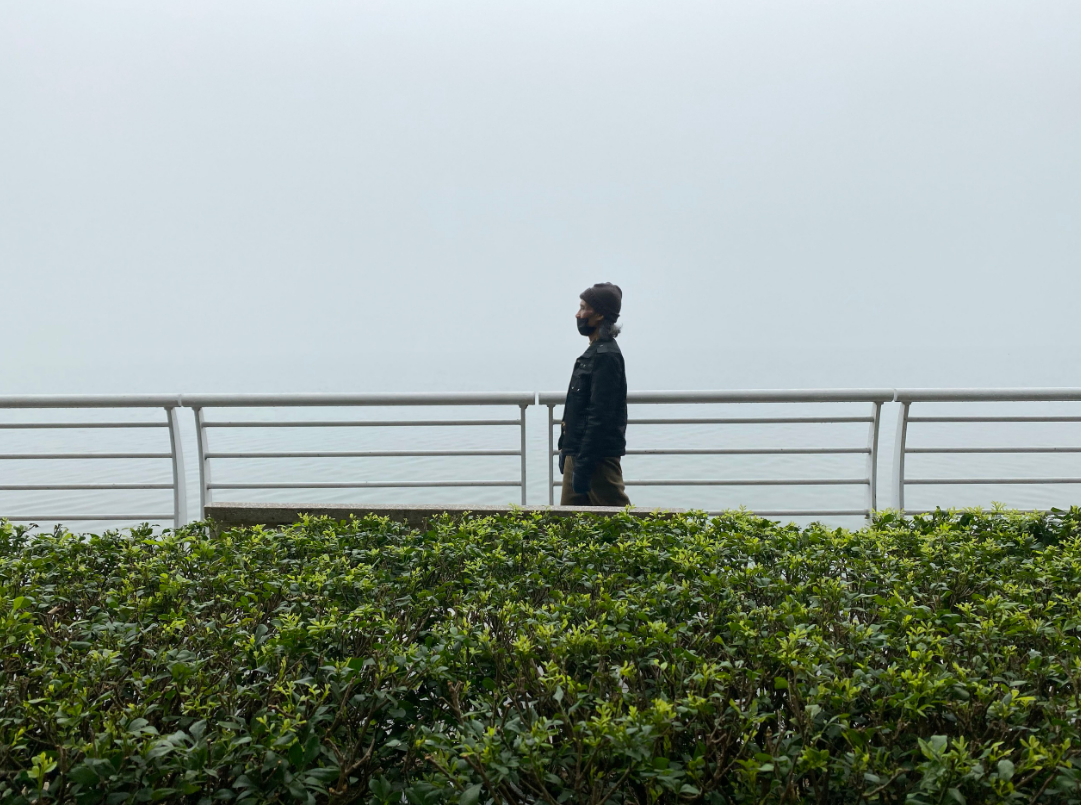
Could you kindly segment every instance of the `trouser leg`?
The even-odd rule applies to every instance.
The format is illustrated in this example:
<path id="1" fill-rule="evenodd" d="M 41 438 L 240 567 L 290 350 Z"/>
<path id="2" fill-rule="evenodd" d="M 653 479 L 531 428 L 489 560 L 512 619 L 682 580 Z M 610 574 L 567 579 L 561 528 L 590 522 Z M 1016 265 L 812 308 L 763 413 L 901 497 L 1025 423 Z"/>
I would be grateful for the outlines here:
<path id="1" fill-rule="evenodd" d="M 605 457 L 599 461 L 592 475 L 589 496 L 591 505 L 624 507 L 632 505 L 625 491 L 621 468 L 621 461 L 619 457 Z"/>
<path id="2" fill-rule="evenodd" d="M 591 477 L 590 490 L 585 494 L 574 493 L 572 486 L 574 458 L 568 455 L 565 459 L 560 505 L 567 506 L 608 506 L 623 507 L 631 504 L 626 494 L 622 476 L 620 457 L 604 457 L 597 462 Z"/>
<path id="3" fill-rule="evenodd" d="M 590 500 L 590 496 L 588 493 L 580 494 L 574 492 L 572 486 L 572 479 L 574 463 L 574 459 L 570 456 L 566 456 L 564 460 L 564 470 L 562 480 L 560 506 L 584 506 L 591 505 Z"/>

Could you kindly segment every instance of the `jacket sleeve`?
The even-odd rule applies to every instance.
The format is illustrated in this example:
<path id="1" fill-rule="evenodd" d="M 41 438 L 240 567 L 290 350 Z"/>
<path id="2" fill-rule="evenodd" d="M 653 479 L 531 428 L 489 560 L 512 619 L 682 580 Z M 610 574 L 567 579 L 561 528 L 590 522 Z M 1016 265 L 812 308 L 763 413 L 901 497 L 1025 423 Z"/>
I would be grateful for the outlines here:
<path id="1" fill-rule="evenodd" d="M 620 403 L 621 375 L 619 363 L 615 356 L 601 353 L 596 356 L 592 376 L 590 398 L 584 431 L 575 460 L 577 464 L 594 464 L 599 458 L 599 446 L 603 443 L 606 430 L 612 428 L 616 419 L 617 407 Z"/>

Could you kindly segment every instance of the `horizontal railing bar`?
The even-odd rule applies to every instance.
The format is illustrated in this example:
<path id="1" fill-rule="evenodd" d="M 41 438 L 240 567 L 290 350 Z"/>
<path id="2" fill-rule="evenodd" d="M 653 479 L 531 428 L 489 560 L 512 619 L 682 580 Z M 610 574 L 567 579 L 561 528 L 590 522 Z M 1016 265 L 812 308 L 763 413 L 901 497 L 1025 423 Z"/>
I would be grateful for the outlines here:
<path id="1" fill-rule="evenodd" d="M 690 448 L 654 448 L 628 449 L 625 455 L 760 455 L 793 454 L 819 455 L 832 454 L 869 454 L 871 450 L 865 447 L 849 447 L 844 448 Z M 550 455 L 555 456 L 559 455 L 559 450 L 552 450 Z"/>
<path id="2" fill-rule="evenodd" d="M 418 392 L 414 393 L 296 393 L 266 394 L 181 394 L 182 404 L 187 407 L 275 407 L 298 406 L 398 406 L 509 405 L 526 406 L 534 404 L 535 396 L 533 392 L 488 393 L 478 392 L 437 393 Z"/>
<path id="3" fill-rule="evenodd" d="M 868 485 L 870 481 L 866 478 L 860 479 L 754 479 L 732 480 L 682 479 L 625 480 L 624 485 L 647 486 L 808 486 L 831 485 Z M 553 488 L 562 486 L 562 481 L 553 481 Z"/>
<path id="4" fill-rule="evenodd" d="M 112 429 L 135 428 L 168 428 L 168 422 L 116 422 L 82 423 L 60 422 L 53 423 L 43 422 L 28 422 L 24 423 L 0 423 L 0 429 L 98 429 L 105 428 Z"/>
<path id="5" fill-rule="evenodd" d="M 12 485 L 0 485 L 0 491 L 64 491 L 87 490 L 173 490 L 173 484 L 14 484 Z"/>
<path id="6" fill-rule="evenodd" d="M 627 394 L 627 404 L 718 403 L 822 402 L 888 402 L 893 400 L 894 389 L 811 389 L 791 390 L 767 389 L 763 390 L 670 391 L 632 391 Z M 538 396 L 539 403 L 544 405 L 564 403 L 566 396 L 565 391 L 541 392 Z"/>
<path id="7" fill-rule="evenodd" d="M 244 421 L 203 421 L 203 427 L 239 428 L 291 428 L 314 427 L 364 427 L 449 426 L 498 426 L 507 425 L 520 426 L 520 419 L 490 419 L 488 420 L 391 420 L 381 421 L 375 420 L 355 421 L 347 420 L 258 422 Z"/>
<path id="8" fill-rule="evenodd" d="M 114 520 L 118 521 L 131 520 L 139 521 L 158 520 L 173 520 L 173 514 L 58 514 L 18 515 L 2 515 L 3 518 L 13 522 L 38 521 L 72 521 L 95 520 Z"/>
<path id="9" fill-rule="evenodd" d="M 173 457 L 168 453 L 31 453 L 21 454 L 0 454 L 0 460 L 68 459 L 168 459 Z"/>
<path id="10" fill-rule="evenodd" d="M 757 516 L 777 517 L 790 516 L 840 516 L 844 515 L 857 516 L 868 516 L 871 512 L 865 508 L 861 510 L 755 510 L 747 513 Z M 713 510 L 706 513 L 711 516 L 718 516 L 724 514 L 734 513 L 734 510 Z"/>
<path id="11" fill-rule="evenodd" d="M 1060 388 L 972 388 L 938 389 L 915 388 L 909 389 L 896 389 L 894 402 L 970 402 L 997 401 L 1010 402 L 1033 401 L 1081 401 L 1081 388 L 1072 387 Z"/>
<path id="12" fill-rule="evenodd" d="M 1081 478 L 984 478 L 962 479 L 945 478 L 935 479 L 915 479 L 905 478 L 905 485 L 969 485 L 992 484 L 1006 485 L 1013 484 L 1081 484 Z"/>
<path id="13" fill-rule="evenodd" d="M 520 480 L 508 481 L 472 481 L 395 482 L 356 482 L 350 483 L 328 482 L 222 483 L 207 484 L 209 489 L 308 489 L 367 488 L 419 488 L 452 487 L 521 487 Z"/>
<path id="14" fill-rule="evenodd" d="M 678 480 L 664 480 L 660 479 L 644 480 L 633 480 L 625 481 L 625 485 L 676 486 L 808 486 L 831 485 L 867 485 L 869 482 L 867 478 L 859 479 L 757 479 L 723 480 L 690 479 Z"/>
<path id="15" fill-rule="evenodd" d="M 860 454 L 870 454 L 870 449 L 865 447 L 853 447 L 849 448 L 696 448 L 653 448 L 631 449 L 626 450 L 626 455 L 782 455 L 789 455 Z"/>
<path id="16" fill-rule="evenodd" d="M 1074 447 L 945 447 L 923 448 L 905 448 L 905 454 L 919 453 L 924 454 L 1016 454 L 1021 453 L 1025 454 L 1032 453 L 1081 453 L 1081 447 Z"/>
<path id="17" fill-rule="evenodd" d="M 11 408 L 83 408 L 180 407 L 180 394 L 124 395 L 61 395 L 0 395 L 0 409 Z"/>
<path id="18" fill-rule="evenodd" d="M 436 450 L 398 451 L 394 450 L 376 451 L 302 451 L 280 452 L 245 452 L 241 453 L 225 452 L 207 452 L 205 458 L 309 458 L 332 457 L 427 457 L 450 456 L 521 456 L 520 450 L 482 449 L 474 450 Z"/>
<path id="19" fill-rule="evenodd" d="M 976 423 L 1009 422 L 1045 423 L 1054 422 L 1081 422 L 1081 416 L 1040 416 L 1036 415 L 1026 416 L 910 416 L 907 422 L 934 423 Z"/>
<path id="20" fill-rule="evenodd" d="M 628 424 L 779 424 L 808 424 L 869 423 L 874 421 L 872 417 L 853 416 L 849 417 L 793 417 L 730 417 L 708 418 L 628 418 Z"/>
<path id="21" fill-rule="evenodd" d="M 566 391 L 535 394 L 531 392 L 489 393 L 484 392 L 359 394 L 343 393 L 89 395 L 0 395 L 0 408 L 80 408 L 175 407 L 181 405 L 189 407 L 252 407 L 302 405 L 497 405 L 501 404 L 532 405 L 536 399 L 542 404 L 559 404 L 565 400 Z M 685 391 L 633 391 L 628 393 L 628 403 L 824 402 L 1081 401 L 1081 387 L 1057 388 L 859 389 L 784 389 Z"/>

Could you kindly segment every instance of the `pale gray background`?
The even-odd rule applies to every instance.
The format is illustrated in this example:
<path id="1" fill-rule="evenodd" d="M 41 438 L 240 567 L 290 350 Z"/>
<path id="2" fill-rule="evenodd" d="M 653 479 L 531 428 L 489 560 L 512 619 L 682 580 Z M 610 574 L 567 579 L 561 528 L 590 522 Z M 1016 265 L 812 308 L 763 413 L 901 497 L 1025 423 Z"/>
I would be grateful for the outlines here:
<path id="1" fill-rule="evenodd" d="M 1081 274 L 1081 2 L 1058 2 L 671 2 L 26 2 L 0 1 L 0 393 L 176 391 L 461 390 L 562 388 L 582 343 L 570 321 L 582 288 L 601 279 L 625 289 L 623 345 L 632 389 L 845 386 L 1081 385 L 1077 302 Z"/>
<path id="2" fill-rule="evenodd" d="M 6 327 L 0 343 L 0 392 L 561 388 L 580 344 L 570 320 L 580 289 L 597 280 L 617 281 L 626 291 L 624 344 L 634 388 L 910 384 L 1081 384 L 1077 300 L 1081 277 L 1081 4 L 1074 2 L 346 2 L 2 2 L 0 16 L 0 267 Z"/>

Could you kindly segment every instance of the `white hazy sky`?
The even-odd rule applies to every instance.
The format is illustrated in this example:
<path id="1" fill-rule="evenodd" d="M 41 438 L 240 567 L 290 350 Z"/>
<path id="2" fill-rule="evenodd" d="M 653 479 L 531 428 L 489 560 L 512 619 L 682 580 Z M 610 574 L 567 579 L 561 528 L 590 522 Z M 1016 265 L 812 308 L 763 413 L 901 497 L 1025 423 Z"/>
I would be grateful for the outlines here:
<path id="1" fill-rule="evenodd" d="M 571 320 L 580 290 L 595 281 L 614 280 L 625 292 L 623 344 L 634 388 L 862 385 L 1081 385 L 1081 4 L 1076 1 L 651 1 L 279 2 L 40 2 L 0 0 L 0 393 L 96 391 L 526 389 L 562 387 L 581 344 Z"/>

